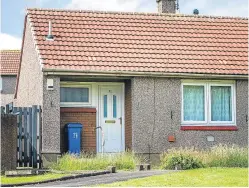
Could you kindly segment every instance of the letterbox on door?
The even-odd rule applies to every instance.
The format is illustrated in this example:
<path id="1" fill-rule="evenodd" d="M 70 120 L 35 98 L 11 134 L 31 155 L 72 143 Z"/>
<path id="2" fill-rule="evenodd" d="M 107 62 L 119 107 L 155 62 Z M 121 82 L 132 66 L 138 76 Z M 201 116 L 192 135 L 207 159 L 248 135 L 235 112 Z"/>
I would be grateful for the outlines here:
<path id="1" fill-rule="evenodd" d="M 65 134 L 66 148 L 67 152 L 75 154 L 80 154 L 81 148 L 81 133 L 83 126 L 82 124 L 78 123 L 67 123 L 65 127 Z"/>

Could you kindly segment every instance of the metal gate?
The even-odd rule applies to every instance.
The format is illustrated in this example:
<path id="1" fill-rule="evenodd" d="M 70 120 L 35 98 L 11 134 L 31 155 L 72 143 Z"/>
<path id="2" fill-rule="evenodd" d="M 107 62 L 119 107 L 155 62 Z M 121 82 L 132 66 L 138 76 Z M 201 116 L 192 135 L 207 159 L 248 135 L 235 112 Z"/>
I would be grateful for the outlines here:
<path id="1" fill-rule="evenodd" d="M 41 145 L 41 134 L 40 136 L 41 128 L 41 107 L 36 105 L 34 105 L 31 107 L 14 107 L 9 104 L 9 105 L 6 106 L 6 113 L 9 113 L 17 115 L 17 125 L 18 123 L 17 132 L 17 167 L 24 167 L 41 168 L 42 163 L 41 158 L 41 151 L 40 153 Z"/>

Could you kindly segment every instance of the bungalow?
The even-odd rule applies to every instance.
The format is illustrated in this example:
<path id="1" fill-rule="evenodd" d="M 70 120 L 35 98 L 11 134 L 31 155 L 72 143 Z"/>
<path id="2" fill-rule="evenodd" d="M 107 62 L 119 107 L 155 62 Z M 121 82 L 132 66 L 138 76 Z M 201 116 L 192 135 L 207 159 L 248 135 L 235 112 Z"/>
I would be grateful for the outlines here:
<path id="1" fill-rule="evenodd" d="M 14 98 L 16 82 L 16 78 L 17 76 L 20 58 L 20 51 L 18 50 L 1 50 L 0 53 L 0 67 L 1 65 L 0 74 L 0 88 L 1 92 L 0 96 L 1 100 L 1 106 L 4 106 L 9 103 L 13 102 Z"/>
<path id="2" fill-rule="evenodd" d="M 157 159 L 160 153 L 172 147 L 191 146 L 206 148 L 221 143 L 248 146 L 248 18 L 193 15 L 175 14 L 175 4 L 170 0 L 158 0 L 158 13 L 137 13 L 42 9 L 28 9 L 25 17 L 23 41 L 17 87 L 15 97 L 16 106 L 42 105 L 42 156 L 44 165 L 50 161 L 55 161 L 60 154 L 65 152 L 64 135 L 64 125 L 69 122 L 78 122 L 83 123 L 82 150 L 89 152 L 104 152 L 111 153 L 124 151 L 129 149 L 152 160 Z"/>

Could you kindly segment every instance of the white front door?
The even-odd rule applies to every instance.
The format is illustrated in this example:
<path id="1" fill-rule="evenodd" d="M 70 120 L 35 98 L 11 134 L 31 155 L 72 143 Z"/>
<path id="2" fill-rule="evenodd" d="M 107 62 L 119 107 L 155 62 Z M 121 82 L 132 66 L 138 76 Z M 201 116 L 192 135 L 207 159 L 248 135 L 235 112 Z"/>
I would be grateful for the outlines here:
<path id="1" fill-rule="evenodd" d="M 123 130 L 124 130 L 123 125 L 123 97 L 122 92 L 123 92 L 121 84 L 116 86 L 100 86 L 99 107 L 99 123 L 102 128 L 102 134 L 100 130 L 99 139 L 99 148 L 100 148 L 99 152 L 103 151 L 104 152 L 111 152 L 109 153 L 119 152 L 124 150 L 123 145 L 123 135 L 124 137 Z M 102 141 L 104 141 L 104 146 L 102 149 Z M 104 135 L 103 137 L 101 136 Z"/>

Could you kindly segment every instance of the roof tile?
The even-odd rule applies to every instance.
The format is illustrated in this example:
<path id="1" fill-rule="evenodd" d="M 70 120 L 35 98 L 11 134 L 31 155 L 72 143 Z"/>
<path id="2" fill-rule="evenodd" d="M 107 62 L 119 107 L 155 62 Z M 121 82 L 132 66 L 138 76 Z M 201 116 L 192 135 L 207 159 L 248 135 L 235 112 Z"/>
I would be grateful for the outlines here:
<path id="1" fill-rule="evenodd" d="M 0 62 L 1 62 L 0 66 L 1 66 L 0 70 L 0 74 L 3 75 L 17 75 L 19 66 L 20 58 L 20 51 L 18 50 L 1 50 L 0 53 Z"/>
<path id="2" fill-rule="evenodd" d="M 38 47 L 42 56 L 45 69 L 58 69 L 102 71 L 146 72 L 196 73 L 205 74 L 237 74 L 244 75 L 248 74 L 248 18 L 242 18 L 198 16 L 163 14 L 139 13 L 131 13 L 87 11 L 52 10 L 46 9 L 28 9 L 28 14 L 33 25 Z M 53 28 L 52 31 L 55 37 L 55 41 L 46 41 L 45 37 L 48 32 L 48 21 L 52 21 Z"/>

